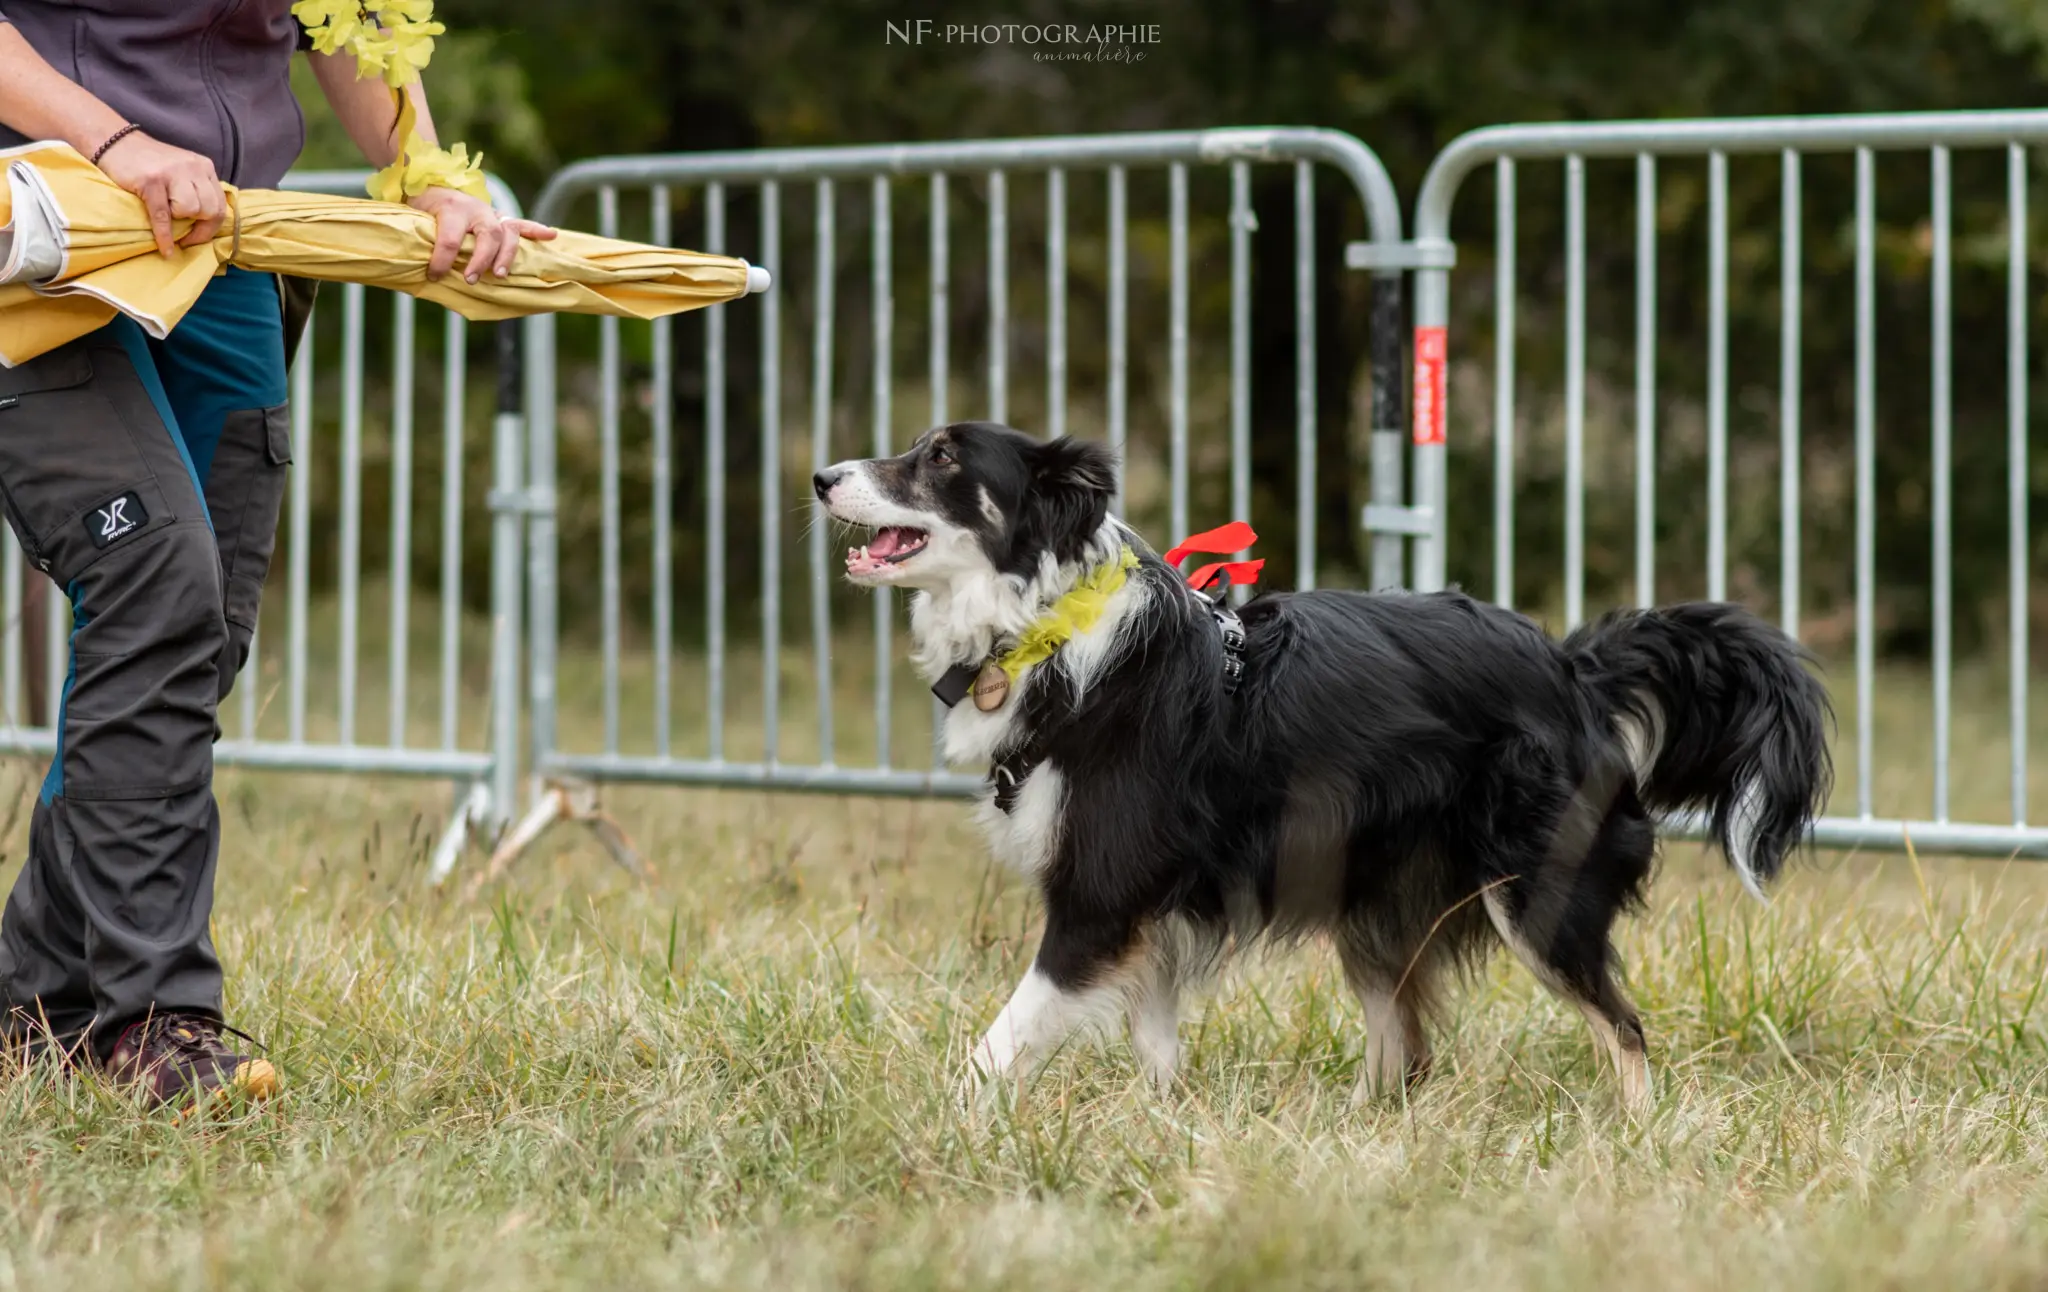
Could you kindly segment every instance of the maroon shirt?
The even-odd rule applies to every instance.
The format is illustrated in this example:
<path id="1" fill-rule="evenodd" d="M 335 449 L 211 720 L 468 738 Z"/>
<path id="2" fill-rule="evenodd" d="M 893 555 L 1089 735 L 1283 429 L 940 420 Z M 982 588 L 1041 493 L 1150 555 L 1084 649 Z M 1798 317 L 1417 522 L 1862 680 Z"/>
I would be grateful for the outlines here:
<path id="1" fill-rule="evenodd" d="M 290 60 L 300 44 L 300 28 L 290 14 L 292 0 L 0 0 L 0 20 L 9 21 L 44 59 L 157 140 L 209 157 L 223 181 L 250 188 L 274 188 L 296 159 L 304 143 L 304 122 L 290 84 Z M 30 141 L 0 126 L 0 147 Z"/>

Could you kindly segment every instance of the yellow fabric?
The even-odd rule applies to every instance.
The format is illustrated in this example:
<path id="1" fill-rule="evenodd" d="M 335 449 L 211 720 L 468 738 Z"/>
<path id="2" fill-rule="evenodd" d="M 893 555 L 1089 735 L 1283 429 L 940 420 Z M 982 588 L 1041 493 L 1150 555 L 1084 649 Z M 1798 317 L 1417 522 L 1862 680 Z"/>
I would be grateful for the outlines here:
<path id="1" fill-rule="evenodd" d="M 1104 564 L 1087 574 L 1023 633 L 1017 646 L 996 661 L 1011 683 L 1015 684 L 1025 669 L 1044 661 L 1074 637 L 1091 631 L 1103 615 L 1110 597 L 1124 586 L 1128 572 L 1140 564 L 1132 549 L 1124 547 L 1118 560 Z"/>
<path id="2" fill-rule="evenodd" d="M 228 190 L 231 216 L 211 242 L 164 257 L 157 253 L 142 204 L 64 143 L 39 143 L 0 153 L 7 170 L 0 197 L 0 277 L 12 276 L 29 221 L 16 221 L 15 203 L 27 197 L 56 207 L 62 264 L 33 282 L 0 282 L 0 364 L 16 365 L 94 330 L 124 312 L 158 338 L 168 333 L 223 266 L 394 289 L 446 307 L 473 321 L 495 321 L 544 312 L 567 312 L 653 319 L 735 299 L 747 292 L 748 265 L 736 258 L 637 244 L 566 231 L 549 241 L 522 241 L 507 278 L 486 275 L 473 285 L 456 272 L 430 283 L 425 275 L 436 232 L 435 217 L 405 206 L 358 199 L 264 190 Z M 33 197 L 38 182 L 49 198 Z"/>

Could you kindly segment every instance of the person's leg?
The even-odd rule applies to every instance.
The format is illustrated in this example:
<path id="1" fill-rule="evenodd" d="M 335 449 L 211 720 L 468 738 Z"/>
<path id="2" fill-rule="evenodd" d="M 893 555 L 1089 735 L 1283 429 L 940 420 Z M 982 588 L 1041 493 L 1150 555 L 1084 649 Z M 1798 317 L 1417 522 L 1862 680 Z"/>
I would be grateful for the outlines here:
<path id="1" fill-rule="evenodd" d="M 203 490 L 220 551 L 227 641 L 219 668 L 219 698 L 224 702 L 249 655 L 272 551 L 291 451 L 287 396 L 285 318 L 276 277 L 231 269 L 213 283 L 168 338 L 150 344 L 173 416 Z"/>
<path id="2" fill-rule="evenodd" d="M 0 927 L 0 1003 L 16 1008 L 15 1031 L 45 1027 L 70 1041 L 92 1023 L 95 1057 L 159 1097 L 228 1086 L 259 1095 L 276 1088 L 269 1066 L 233 1053 L 219 1036 L 220 973 L 207 935 L 219 828 L 211 791 L 211 741 L 218 737 L 217 707 L 248 655 L 289 455 L 279 291 L 274 279 L 234 271 L 215 282 L 170 338 L 156 343 L 125 323 L 83 343 L 84 361 L 66 357 L 0 376 L 0 414 L 21 407 L 35 424 L 62 424 L 64 436 L 9 436 L 0 416 L 0 486 L 33 561 L 63 583 L 74 599 L 73 674 L 65 689 L 59 753 L 32 827 L 31 857 Z M 180 705 L 150 694 L 125 712 L 161 746 L 178 746 L 170 765 L 196 771 L 191 785 L 127 787 L 171 809 L 157 829 L 129 829 L 130 855 L 117 858 L 112 914 L 156 926 L 154 943 L 104 966 L 98 948 L 123 941 L 92 894 L 110 887 L 104 867 L 77 864 L 115 853 L 105 803 L 131 800 L 102 794 L 75 771 L 106 740 L 86 699 L 113 688 L 104 671 L 147 682 L 182 640 L 187 648 L 158 690 L 176 690 Z M 65 557 L 47 513 L 70 505 L 43 498 L 68 472 L 36 459 L 37 446 L 61 442 L 92 458 L 88 478 L 132 460 L 155 491 L 126 490 L 93 509 L 108 549 L 168 526 L 176 577 L 144 577 L 137 589 L 96 592 L 98 557 Z M 104 661 L 93 647 L 123 627 L 147 636 L 152 618 L 165 632 L 144 651 L 114 652 Z M 79 409 L 48 395 L 87 388 L 102 396 L 91 435 L 76 435 Z M 195 722 L 204 724 L 203 757 L 190 755 Z M 212 648 L 210 666 L 201 670 L 194 657 L 202 639 Z M 132 657 L 158 655 L 155 671 Z M 203 553 L 211 578 L 194 571 Z M 203 672 L 210 696 L 196 692 Z"/>
<path id="3" fill-rule="evenodd" d="M 169 338 L 148 343 L 148 363 L 159 375 L 168 413 L 194 480 L 203 481 L 204 502 L 216 540 L 218 607 L 224 628 L 214 663 L 215 700 L 224 702 L 251 651 L 290 453 L 280 289 L 272 277 L 233 270 L 213 282 Z M 277 1092 L 277 1075 L 268 1063 L 239 1053 L 223 1033 L 217 1013 L 209 1016 L 163 1015 L 124 1028 L 106 1063 L 110 1072 L 162 1100 L 196 1089 L 266 1098 Z M 211 735 L 221 735 L 215 707 Z M 210 908 L 211 883 L 204 892 Z"/>
<path id="4" fill-rule="evenodd" d="M 140 330 L 125 321 L 0 375 L 0 495 L 25 551 L 73 602 L 72 663 L 61 700 L 58 746 L 32 825 L 29 856 L 0 921 L 0 1003 L 68 1037 L 91 1022 L 96 1056 L 106 1058 L 124 1026 L 153 1014 L 220 1015 L 221 975 L 207 929 L 219 832 L 210 779 L 219 664 L 226 642 L 217 551 L 193 472 L 177 439 Z"/>

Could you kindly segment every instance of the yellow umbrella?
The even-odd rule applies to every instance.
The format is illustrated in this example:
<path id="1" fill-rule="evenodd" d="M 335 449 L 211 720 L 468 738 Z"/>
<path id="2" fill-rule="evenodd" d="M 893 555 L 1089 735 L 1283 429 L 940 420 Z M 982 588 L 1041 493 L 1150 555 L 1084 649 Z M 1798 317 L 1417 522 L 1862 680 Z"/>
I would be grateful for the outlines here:
<path id="1" fill-rule="evenodd" d="M 126 314 L 157 338 L 167 335 L 224 265 L 318 280 L 352 282 L 406 292 L 481 322 L 548 312 L 604 314 L 647 320 L 724 302 L 768 286 L 768 273 L 737 258 L 649 246 L 567 231 L 550 241 L 523 240 L 508 275 L 469 283 L 457 272 L 429 282 L 425 272 L 436 234 L 436 218 L 406 206 L 360 199 L 275 191 L 228 189 L 229 218 L 213 241 L 165 257 L 158 253 L 143 205 L 64 143 L 44 142 L 3 151 L 7 180 L 0 192 L 0 366 L 14 367 Z"/>

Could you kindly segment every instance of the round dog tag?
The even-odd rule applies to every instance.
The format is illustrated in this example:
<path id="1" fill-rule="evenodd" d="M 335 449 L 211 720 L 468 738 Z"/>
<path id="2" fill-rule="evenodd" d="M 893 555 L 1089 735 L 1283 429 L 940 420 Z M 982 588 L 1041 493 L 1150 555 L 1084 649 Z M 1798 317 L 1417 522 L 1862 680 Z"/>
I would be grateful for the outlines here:
<path id="1" fill-rule="evenodd" d="M 977 676 L 972 687 L 973 698 L 977 709 L 983 712 L 991 712 L 999 708 L 1006 702 L 1010 685 L 1007 675 L 998 663 L 990 660 Z"/>

